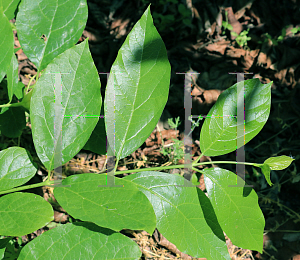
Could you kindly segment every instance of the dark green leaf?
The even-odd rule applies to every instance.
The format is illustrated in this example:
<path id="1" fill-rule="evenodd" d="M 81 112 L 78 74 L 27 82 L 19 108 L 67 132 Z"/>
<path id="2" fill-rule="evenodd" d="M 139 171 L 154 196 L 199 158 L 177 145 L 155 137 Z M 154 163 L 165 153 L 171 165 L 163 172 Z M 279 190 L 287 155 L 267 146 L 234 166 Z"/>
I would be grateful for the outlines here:
<path id="1" fill-rule="evenodd" d="M 22 133 L 23 129 L 26 127 L 26 123 L 25 112 L 21 107 L 9 107 L 6 111 L 1 114 L 0 115 L 0 129 L 2 134 L 10 138 L 15 138 L 19 137 Z"/>

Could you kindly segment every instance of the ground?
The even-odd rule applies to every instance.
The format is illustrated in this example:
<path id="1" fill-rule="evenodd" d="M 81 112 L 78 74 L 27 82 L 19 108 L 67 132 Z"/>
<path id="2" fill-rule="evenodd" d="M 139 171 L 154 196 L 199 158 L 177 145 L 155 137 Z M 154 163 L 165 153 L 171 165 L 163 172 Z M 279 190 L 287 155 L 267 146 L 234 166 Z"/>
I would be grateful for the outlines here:
<path id="1" fill-rule="evenodd" d="M 263 254 L 249 250 L 243 250 L 236 247 L 227 239 L 228 249 L 232 259 L 276 259 L 281 260 L 300 259 L 300 202 L 299 175 L 300 141 L 299 137 L 300 115 L 300 34 L 298 30 L 300 22 L 300 2 L 295 0 L 219 1 L 193 0 L 177 1 L 152 1 L 151 10 L 157 28 L 165 43 L 172 68 L 169 99 L 157 128 L 138 150 L 123 160 L 118 170 L 172 164 L 172 159 L 159 153 L 163 147 L 170 147 L 173 137 L 183 141 L 184 101 L 183 103 L 184 77 L 176 72 L 195 72 L 192 89 L 193 115 L 206 115 L 221 93 L 236 82 L 236 76 L 228 73 L 233 72 L 246 72 L 245 79 L 258 78 L 264 83 L 272 82 L 272 100 L 270 117 L 263 129 L 255 138 L 246 145 L 246 161 L 261 163 L 269 157 L 283 155 L 292 156 L 296 159 L 288 169 L 272 173 L 271 178 L 275 186 L 268 186 L 263 176 L 252 168 L 246 166 L 246 181 L 253 186 L 259 197 L 259 203 L 266 220 Z M 127 0 L 101 1 L 89 0 L 89 19 L 80 41 L 88 37 L 92 56 L 99 72 L 108 72 L 122 43 L 134 24 L 141 16 L 150 1 L 144 0 L 125 1 Z M 152 236 L 144 231 L 122 230 L 123 234 L 127 235 L 137 242 L 143 253 L 143 259 L 193 259 L 180 252 L 156 230 Z M 103 169 L 106 155 L 99 155 L 83 150 L 63 167 L 66 175 L 87 172 L 96 172 Z M 36 74 L 36 69 L 20 49 L 17 53 L 20 78 L 26 86 L 31 76 Z M 34 154 L 29 123 L 20 144 Z M 55 223 L 66 223 L 69 217 L 59 205 L 55 205 Z M 193 157 L 197 158 L 201 153 L 199 146 L 199 127 L 193 131 Z M 179 117 L 182 123 L 177 130 L 171 129 L 166 119 Z M 203 160 L 235 160 L 235 152 L 226 155 L 212 158 L 204 157 Z M 27 236 L 22 237 L 23 245 L 52 226 L 39 230 Z M 50 188 L 35 190 L 46 198 L 54 197 Z M 36 178 L 43 178 L 46 174 L 45 170 L 41 167 Z M 205 184 L 199 175 L 199 188 L 205 191 Z M 106 75 L 100 75 L 102 86 L 106 85 Z M 221 166 L 235 172 L 235 166 L 225 166 Z M 17 34 L 14 41 L 18 48 Z M 178 158 L 179 163 L 183 163 L 182 158 Z M 102 97 L 105 94 L 103 86 Z"/>

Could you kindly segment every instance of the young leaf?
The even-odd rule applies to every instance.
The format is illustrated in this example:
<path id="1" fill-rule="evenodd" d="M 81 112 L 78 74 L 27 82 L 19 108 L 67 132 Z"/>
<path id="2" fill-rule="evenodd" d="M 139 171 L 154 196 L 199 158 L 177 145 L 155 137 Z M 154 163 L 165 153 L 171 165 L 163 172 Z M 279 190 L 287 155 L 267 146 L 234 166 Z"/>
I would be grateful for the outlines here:
<path id="1" fill-rule="evenodd" d="M 215 210 L 217 217 L 222 228 L 226 234 L 231 240 L 233 244 L 239 247 L 245 248 L 262 252 L 263 246 L 263 235 L 265 223 L 264 217 L 258 204 L 258 197 L 254 190 L 249 187 L 228 187 L 231 185 L 235 185 L 240 177 L 227 170 L 219 168 L 204 169 L 204 179 L 206 188 L 211 202 Z"/>
<path id="2" fill-rule="evenodd" d="M 102 101 L 100 91 L 100 82 L 98 74 L 89 50 L 87 39 L 84 42 L 69 49 L 54 59 L 37 82 L 31 98 L 31 118 L 33 139 L 38 156 L 48 170 L 51 170 L 65 163 L 75 156 L 85 144 L 90 136 L 98 121 L 98 117 L 90 117 L 90 115 L 97 115 L 99 113 Z M 55 86 L 55 73 L 61 73 L 61 86 Z M 61 118 L 54 114 L 57 106 L 61 106 Z M 55 97 L 59 91 L 61 94 L 61 103 L 55 103 Z M 60 164 L 54 160 L 55 156 L 62 158 Z M 58 142 L 61 140 L 61 148 Z"/>
<path id="3" fill-rule="evenodd" d="M 270 176 L 271 169 L 269 165 L 268 164 L 264 164 L 259 166 L 261 168 L 262 172 L 264 175 L 269 185 L 271 186 L 273 185 L 271 181 Z"/>
<path id="4" fill-rule="evenodd" d="M 20 254 L 17 260 L 29 260 L 33 259 L 40 260 L 55 260 L 94 259 L 127 259 L 129 260 L 140 259 L 141 255 L 141 252 L 137 244 L 128 237 L 104 228 L 97 226 L 92 223 L 82 222 L 80 223 L 68 224 L 57 227 L 42 234 L 29 243 L 25 245 Z"/>
<path id="5" fill-rule="evenodd" d="M 267 164 L 270 168 L 272 170 L 282 170 L 286 168 L 291 164 L 294 159 L 290 157 L 283 155 L 284 156 L 273 157 L 269 158 L 263 162 L 265 163 L 263 164 Z"/>
<path id="6" fill-rule="evenodd" d="M 0 198 L 0 207 L 1 211 L 0 220 L 0 234 L 6 236 L 22 236 L 28 234 L 37 230 L 41 228 L 46 225 L 53 220 L 53 211 L 52 206 L 41 197 L 35 194 L 18 192 L 16 193 L 11 193 Z"/>
<path id="7" fill-rule="evenodd" d="M 22 0 L 19 6 L 19 10 L 17 15 L 16 24 L 18 34 L 18 38 L 24 52 L 27 56 L 36 66 L 39 71 L 43 70 L 55 57 L 76 44 L 84 29 L 87 20 L 88 12 L 86 0 L 74 0 L 70 1 L 64 0 L 57 1 L 39 0 Z"/>
<path id="8" fill-rule="evenodd" d="M 16 147 L 10 147 L 0 152 L 0 191 L 7 190 L 21 185 L 25 183 L 32 178 L 35 174 L 37 169 L 35 167 L 32 163 L 32 159 L 29 156 L 24 148 Z"/>
<path id="9" fill-rule="evenodd" d="M 115 185 L 125 185 L 122 187 L 115 187 L 111 186 L 103 187 L 99 187 L 99 185 L 107 185 L 106 175 L 90 174 L 83 174 L 70 176 L 63 180 L 62 184 L 71 186 L 60 187 L 54 188 L 54 193 L 55 197 L 61 206 L 70 214 L 75 218 L 85 221 L 93 222 L 98 225 L 104 227 L 117 231 L 124 229 L 140 230 L 144 230 L 151 234 L 153 233 L 156 223 L 155 215 L 151 205 L 145 196 L 138 189 L 134 184 L 122 178 L 115 178 Z"/>
<path id="10" fill-rule="evenodd" d="M 213 209 L 207 197 L 200 189 L 192 187 L 180 187 L 184 182 L 183 177 L 160 172 L 146 171 L 127 176 L 123 179 L 130 180 L 136 184 L 139 189 L 146 195 L 152 205 L 156 215 L 157 221 L 157 228 L 170 242 L 175 244 L 180 251 L 184 253 L 189 254 L 194 257 L 204 257 L 208 260 L 221 260 L 230 259 L 222 230 L 217 220 Z M 201 203 L 199 202 L 198 195 L 200 198 Z"/>
<path id="11" fill-rule="evenodd" d="M 245 90 L 245 135 L 241 136 L 245 140 L 245 144 L 255 137 L 261 130 L 265 124 L 269 116 L 271 103 L 271 89 L 272 82 L 265 84 L 260 83 L 259 79 L 252 79 L 237 83 L 223 92 L 209 112 L 210 117 L 206 117 L 205 121 L 202 127 L 200 135 L 200 148 L 203 154 L 207 156 L 217 156 L 229 153 L 241 147 L 241 145 L 237 146 L 237 138 L 241 137 L 237 135 L 237 92 L 238 86 L 244 84 Z"/>
<path id="12" fill-rule="evenodd" d="M 170 81 L 170 67 L 165 46 L 153 23 L 149 6 L 144 14 L 134 27 L 119 50 L 118 55 L 111 69 L 111 74 L 108 81 L 105 98 L 105 119 L 108 141 L 111 147 L 115 142 L 115 156 L 119 159 L 123 158 L 130 154 L 138 148 L 152 132 L 156 125 L 161 115 L 167 101 Z"/>

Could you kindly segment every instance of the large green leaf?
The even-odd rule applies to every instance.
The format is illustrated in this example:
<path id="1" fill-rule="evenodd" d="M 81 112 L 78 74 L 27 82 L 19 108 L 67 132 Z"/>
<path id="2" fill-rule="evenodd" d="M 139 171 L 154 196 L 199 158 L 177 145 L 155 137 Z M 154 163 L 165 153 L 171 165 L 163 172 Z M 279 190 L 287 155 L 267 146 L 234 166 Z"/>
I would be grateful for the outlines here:
<path id="1" fill-rule="evenodd" d="M 96 115 L 99 113 L 102 101 L 100 91 L 100 82 L 96 67 L 93 62 L 88 46 L 88 42 L 86 39 L 84 42 L 69 49 L 59 56 L 49 64 L 42 76 L 38 81 L 33 91 L 30 110 L 31 116 L 33 139 L 38 156 L 48 170 L 51 170 L 67 162 L 80 151 L 89 138 L 98 121 L 98 117 L 88 117 L 91 115 Z M 60 91 L 59 86 L 55 89 L 55 72 L 61 72 L 61 93 L 62 100 L 60 105 L 59 102 L 55 103 L 55 92 Z M 55 123 L 55 107 L 61 106 L 61 117 L 56 119 L 59 124 Z M 61 156 L 61 164 L 54 160 L 55 156 Z M 62 136 L 61 152 L 59 148 L 58 143 Z"/>
<path id="2" fill-rule="evenodd" d="M 152 234 L 155 228 L 156 220 L 152 206 L 142 192 L 139 191 L 134 184 L 129 181 L 115 177 L 115 185 L 124 185 L 124 187 L 115 187 L 111 186 L 103 187 L 99 187 L 99 185 L 107 185 L 106 175 L 92 174 L 82 174 L 70 176 L 63 180 L 62 184 L 67 186 L 58 187 L 54 189 L 54 193 L 55 197 L 61 206 L 71 215 L 75 218 L 85 221 L 93 222 L 97 225 L 119 231 L 122 229 L 145 230 Z"/>
<path id="3" fill-rule="evenodd" d="M 17 15 L 16 24 L 19 41 L 24 52 L 27 56 L 36 66 L 38 70 L 44 69 L 55 57 L 71 47 L 78 41 L 84 29 L 87 20 L 88 12 L 86 0 L 58 0 L 54 1 L 44 0 L 22 0 L 19 6 L 19 10 Z"/>
<path id="4" fill-rule="evenodd" d="M 240 177 L 227 170 L 219 168 L 204 169 L 204 180 L 208 194 L 216 213 L 217 217 L 222 228 L 226 234 L 231 240 L 234 245 L 247 249 L 255 250 L 261 252 L 263 248 L 263 235 L 265 223 L 264 217 L 258 204 L 258 197 L 254 190 L 249 187 L 228 187 L 237 184 L 237 178 L 240 178 L 239 182 L 244 182 Z"/>
<path id="5" fill-rule="evenodd" d="M 6 74 L 9 66 L 11 62 L 12 57 L 14 54 L 13 50 L 14 46 L 14 38 L 11 26 L 6 16 L 4 15 L 3 10 L 0 5 L 0 33 L 1 37 L 0 42 L 0 83 Z"/>
<path id="6" fill-rule="evenodd" d="M 0 191 L 7 190 L 21 185 L 25 183 L 32 178 L 35 174 L 37 169 L 35 167 L 32 162 L 32 158 L 29 156 L 24 148 L 16 147 L 10 147 L 0 152 Z"/>
<path id="7" fill-rule="evenodd" d="M 24 193 L 18 192 L 6 195 L 0 198 L 0 235 L 9 236 L 22 236 L 30 233 L 44 226 L 53 220 L 53 216 L 54 212 L 50 204 L 41 197 L 37 195 L 29 193 Z"/>
<path id="8" fill-rule="evenodd" d="M 259 79 L 252 79 L 237 83 L 223 92 L 209 112 L 210 117 L 206 117 L 205 121 L 202 127 L 200 135 L 200 146 L 202 153 L 208 156 L 216 156 L 226 154 L 235 150 L 241 147 L 241 145 L 237 146 L 237 138 L 245 138 L 245 144 L 255 137 L 261 130 L 269 117 L 271 102 L 271 89 L 272 82 L 265 84 L 260 83 Z M 237 136 L 237 118 L 231 116 L 237 116 L 237 89 L 240 85 L 244 84 L 245 88 L 245 136 Z"/>
<path id="9" fill-rule="evenodd" d="M 105 116 L 106 130 L 110 146 L 115 143 L 115 154 L 119 159 L 127 156 L 137 149 L 151 133 L 155 127 L 161 115 L 167 101 L 170 79 L 170 67 L 165 46 L 153 23 L 149 6 L 144 14 L 134 27 L 119 50 L 118 55 L 112 67 L 106 90 L 105 103 Z"/>
<path id="10" fill-rule="evenodd" d="M 87 259 L 91 260 L 106 259 L 139 259 L 141 256 L 141 252 L 137 244 L 129 238 L 119 233 L 97 226 L 92 223 L 86 223 L 78 223 L 62 225 L 44 233 L 25 246 L 20 253 L 18 260 L 26 260 L 37 259 L 44 260 L 62 260 Z"/>
<path id="11" fill-rule="evenodd" d="M 159 172 L 148 171 L 126 176 L 124 179 L 130 180 L 135 183 L 140 190 L 145 194 L 151 203 L 155 212 L 157 220 L 157 228 L 170 242 L 174 243 L 181 252 L 188 254 L 194 257 L 204 257 L 210 260 L 219 260 L 230 259 L 224 236 L 222 231 L 218 223 L 213 209 L 206 195 L 199 189 L 195 187 L 181 187 L 177 185 L 183 185 L 184 181 L 183 177 Z"/>

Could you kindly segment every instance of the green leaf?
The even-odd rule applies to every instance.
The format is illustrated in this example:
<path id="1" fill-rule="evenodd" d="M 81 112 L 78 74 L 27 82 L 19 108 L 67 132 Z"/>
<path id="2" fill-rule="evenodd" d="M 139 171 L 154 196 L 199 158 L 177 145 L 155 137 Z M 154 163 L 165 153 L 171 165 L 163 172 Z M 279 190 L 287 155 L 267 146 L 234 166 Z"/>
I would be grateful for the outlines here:
<path id="1" fill-rule="evenodd" d="M 83 31 L 87 21 L 88 12 L 86 0 L 74 0 L 70 1 L 64 0 L 57 1 L 39 0 L 22 0 L 19 6 L 19 10 L 17 15 L 16 24 L 19 41 L 24 52 L 27 56 L 36 66 L 39 71 L 43 70 L 55 57 L 76 44 L 80 37 Z"/>
<path id="2" fill-rule="evenodd" d="M 20 2 L 20 0 L 2 0 L 3 11 L 6 16 L 7 16 L 8 20 L 10 20 L 14 18 L 15 16 L 15 11 L 16 11 L 18 6 Z"/>
<path id="3" fill-rule="evenodd" d="M 7 72 L 7 85 L 9 101 L 10 103 L 12 100 L 13 94 L 18 91 L 18 84 L 19 80 L 18 75 L 18 71 L 19 65 L 18 67 L 18 62 L 15 55 L 12 55 L 12 57 L 10 65 Z"/>
<path id="4" fill-rule="evenodd" d="M 106 175 L 92 174 L 81 174 L 70 176 L 62 181 L 62 185 L 70 185 L 69 187 L 65 186 L 54 188 L 54 195 L 61 206 L 71 215 L 75 218 L 84 221 L 94 222 L 96 224 L 103 227 L 109 228 L 116 231 L 120 231 L 121 229 L 144 230 L 152 234 L 155 228 L 156 219 L 151 205 L 145 196 L 138 190 L 134 184 L 129 181 L 115 177 L 115 185 L 124 185 L 124 187 L 115 187 L 111 186 L 103 187 L 99 187 L 99 185 L 107 185 Z"/>
<path id="5" fill-rule="evenodd" d="M 206 195 L 199 189 L 195 187 L 182 187 L 177 185 L 183 185 L 184 181 L 183 177 L 160 172 L 146 171 L 127 176 L 122 179 L 130 180 L 135 183 L 140 190 L 145 194 L 151 203 L 155 212 L 157 220 L 157 228 L 167 240 L 176 245 L 179 250 L 194 257 L 204 257 L 208 260 L 217 260 L 230 259 L 222 230 L 218 223 L 213 209 Z"/>
<path id="6" fill-rule="evenodd" d="M 53 220 L 53 216 L 54 212 L 50 204 L 41 197 L 35 194 L 29 193 L 24 193 L 19 192 L 6 195 L 0 198 L 0 207 L 1 211 L 0 220 L 0 235 L 9 236 L 22 236 L 28 234 L 41 228 Z"/>
<path id="7" fill-rule="evenodd" d="M 25 114 L 24 110 L 20 107 L 9 107 L 6 111 L 1 114 L 0 115 L 0 129 L 2 134 L 10 138 L 15 138 L 19 137 L 22 133 L 23 130 L 26 126 L 26 121 Z"/>
<path id="8" fill-rule="evenodd" d="M 14 42 L 14 38 L 9 21 L 3 12 L 3 8 L 0 8 L 0 25 L 1 23 L 0 30 L 0 35 L 2 36 L 0 40 L 0 65 L 1 63 L 0 70 L 0 83 L 4 77 L 5 76 L 10 65 L 13 54 Z"/>
<path id="9" fill-rule="evenodd" d="M 0 259 L 3 259 L 7 244 L 8 244 L 11 238 L 7 237 L 9 238 L 6 238 L 0 239 Z"/>
<path id="10" fill-rule="evenodd" d="M 37 169 L 35 167 L 32 162 L 32 159 L 24 148 L 16 147 L 10 147 L 0 152 L 0 191 L 7 190 L 21 185 L 25 183 L 31 179 L 35 174 Z"/>
<path id="11" fill-rule="evenodd" d="M 161 115 L 167 101 L 170 81 L 170 67 L 165 46 L 153 23 L 149 6 L 142 17 L 133 28 L 120 49 L 117 57 L 111 69 L 111 74 L 108 81 L 105 98 L 105 116 L 106 130 L 110 147 L 115 142 L 115 154 L 119 160 L 125 157 L 137 149 L 149 136 L 155 127 Z"/>
<path id="12" fill-rule="evenodd" d="M 264 164 L 259 166 L 261 168 L 262 172 L 264 175 L 269 185 L 271 186 L 273 185 L 270 178 L 270 173 L 271 169 L 269 165 L 268 164 Z"/>
<path id="13" fill-rule="evenodd" d="M 260 83 L 259 79 L 252 79 L 237 83 L 223 92 L 209 112 L 210 117 L 206 117 L 205 121 L 202 127 L 200 135 L 200 148 L 203 154 L 207 156 L 217 156 L 229 153 L 241 147 L 241 145 L 237 146 L 237 138 L 243 138 L 246 144 L 259 133 L 265 124 L 269 116 L 271 103 L 271 92 L 270 90 L 272 83 L 264 84 Z M 242 86 L 244 83 L 245 91 L 245 135 L 237 137 L 237 90 L 238 86 Z"/>
<path id="14" fill-rule="evenodd" d="M 34 259 L 39 260 L 58 260 L 91 259 L 140 259 L 141 256 L 141 252 L 137 244 L 128 237 L 104 228 L 97 226 L 92 223 L 75 223 L 60 226 L 46 232 L 36 238 L 25 246 L 20 253 L 18 260 L 29 260 Z"/>
<path id="15" fill-rule="evenodd" d="M 33 139 L 38 156 L 48 170 L 51 170 L 65 163 L 75 156 L 85 144 L 89 138 L 98 121 L 98 117 L 88 117 L 91 115 L 98 115 L 102 101 L 100 91 L 100 82 L 99 77 L 88 47 L 88 41 L 86 40 L 70 49 L 60 55 L 51 62 L 41 77 L 37 82 L 32 94 L 30 111 L 31 116 Z M 55 90 L 55 73 L 61 72 L 61 90 L 59 85 Z M 58 106 L 62 106 L 60 112 L 62 118 L 55 119 L 55 110 Z M 57 95 L 59 90 L 61 94 L 61 103 L 55 103 L 55 91 Z M 54 160 L 55 156 L 61 158 L 61 162 Z M 58 144 L 62 137 L 61 148 Z"/>
<path id="16" fill-rule="evenodd" d="M 274 157 L 268 158 L 268 159 L 264 161 L 264 165 L 267 164 L 270 168 L 272 170 L 281 170 L 285 169 L 291 164 L 294 159 L 290 157 L 284 155 L 282 156 Z"/>
<path id="17" fill-rule="evenodd" d="M 239 181 L 244 182 L 241 178 L 230 171 L 219 168 L 211 168 L 203 170 L 204 174 L 204 180 L 209 197 L 214 208 L 219 222 L 226 235 L 230 238 L 233 244 L 239 247 L 245 248 L 262 252 L 263 246 L 263 236 L 265 221 L 258 204 L 258 197 L 254 190 L 249 187 L 228 187 L 231 185 L 236 185 L 238 177 L 242 180 Z"/>
<path id="18" fill-rule="evenodd" d="M 99 120 L 90 137 L 87 142 L 83 148 L 84 149 L 91 151 L 98 154 L 106 154 L 106 135 L 104 118 L 99 118 Z M 100 115 L 103 115 L 104 113 L 103 108 L 105 107 L 103 106 L 102 106 Z"/>

